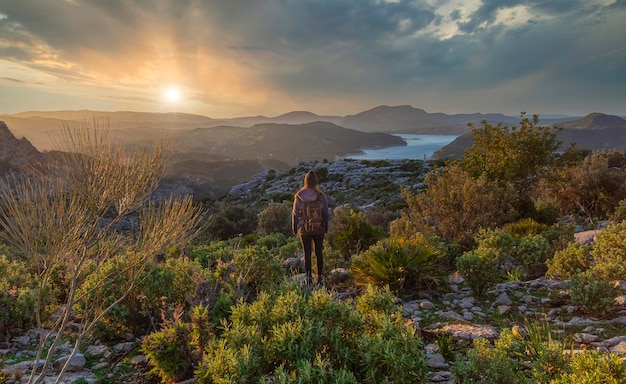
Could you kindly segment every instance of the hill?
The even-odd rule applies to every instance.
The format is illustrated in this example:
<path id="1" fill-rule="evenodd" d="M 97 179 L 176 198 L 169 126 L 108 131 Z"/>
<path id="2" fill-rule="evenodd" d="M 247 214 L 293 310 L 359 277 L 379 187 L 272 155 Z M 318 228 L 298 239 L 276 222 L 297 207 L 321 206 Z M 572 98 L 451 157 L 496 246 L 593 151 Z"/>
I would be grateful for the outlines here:
<path id="1" fill-rule="evenodd" d="M 557 135 L 557 139 L 563 142 L 562 148 L 566 148 L 572 143 L 576 143 L 579 148 L 595 150 L 600 149 L 626 149 L 626 121 L 618 116 L 608 115 L 600 113 L 591 113 L 581 118 L 576 120 L 557 123 L 555 125 L 564 129 Z M 448 145 L 437 151 L 432 157 L 436 159 L 459 159 L 463 156 L 463 151 L 471 146 L 473 142 L 473 138 L 470 131 L 460 136 Z M 542 124 L 546 125 L 545 121 Z"/>

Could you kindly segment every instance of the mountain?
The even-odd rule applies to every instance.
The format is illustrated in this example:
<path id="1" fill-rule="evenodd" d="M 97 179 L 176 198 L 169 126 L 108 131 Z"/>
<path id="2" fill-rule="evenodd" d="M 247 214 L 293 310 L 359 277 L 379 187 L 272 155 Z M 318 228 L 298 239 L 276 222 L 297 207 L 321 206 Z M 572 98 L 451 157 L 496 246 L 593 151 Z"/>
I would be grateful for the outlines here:
<path id="1" fill-rule="evenodd" d="M 0 121 L 0 175 L 5 175 L 12 172 L 23 173 L 29 172 L 43 160 L 42 154 L 25 138 L 17 139 L 4 122 Z"/>
<path id="2" fill-rule="evenodd" d="M 433 134 L 460 135 L 468 132 L 467 124 L 471 122 L 475 123 L 485 120 L 491 122 L 502 122 L 508 124 L 512 124 L 519 121 L 519 118 L 515 118 L 501 114 L 462 114 L 450 115 L 442 113 L 429 113 L 422 109 L 414 108 L 408 105 L 401 106 L 381 106 L 353 115 L 346 116 L 339 124 L 345 127 L 370 132 L 408 133 L 415 134 Z"/>
<path id="3" fill-rule="evenodd" d="M 595 150 L 600 149 L 626 149 L 626 120 L 618 116 L 604 114 L 595 112 L 576 120 L 561 122 L 554 125 L 563 129 L 557 135 L 557 139 L 563 142 L 562 148 L 566 148 L 572 143 L 576 143 L 579 148 Z M 459 159 L 463 156 L 463 151 L 468 148 L 473 144 L 473 137 L 469 131 L 468 133 L 462 135 L 446 146 L 438 150 L 432 158 L 441 159 L 449 158 L 454 159 Z"/>

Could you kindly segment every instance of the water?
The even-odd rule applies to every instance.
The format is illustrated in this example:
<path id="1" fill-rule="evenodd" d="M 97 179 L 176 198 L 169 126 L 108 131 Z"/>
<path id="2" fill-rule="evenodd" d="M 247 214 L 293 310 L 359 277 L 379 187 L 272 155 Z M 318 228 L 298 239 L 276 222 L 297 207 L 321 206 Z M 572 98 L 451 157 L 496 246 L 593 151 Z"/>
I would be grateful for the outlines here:
<path id="1" fill-rule="evenodd" d="M 406 134 L 396 134 L 394 135 L 400 137 L 408 144 L 405 146 L 397 146 L 375 149 L 364 149 L 362 154 L 346 156 L 352 159 L 375 160 L 391 160 L 414 159 L 424 160 L 430 158 L 437 150 L 450 143 L 459 136 L 457 135 L 428 135 Z"/>

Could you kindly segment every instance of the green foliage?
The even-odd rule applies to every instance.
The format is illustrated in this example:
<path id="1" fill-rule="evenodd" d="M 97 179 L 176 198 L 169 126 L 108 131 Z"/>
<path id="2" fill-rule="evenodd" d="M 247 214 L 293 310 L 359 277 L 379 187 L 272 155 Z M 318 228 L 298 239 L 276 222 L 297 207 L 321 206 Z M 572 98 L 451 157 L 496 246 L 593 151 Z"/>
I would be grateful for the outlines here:
<path id="1" fill-rule="evenodd" d="M 567 384 L 571 383 L 584 384 L 622 384 L 626 383 L 626 373 L 621 358 L 614 354 L 601 353 L 597 351 L 584 351 L 586 352 L 574 355 L 570 366 L 571 372 L 551 381 L 550 384 Z"/>
<path id="2" fill-rule="evenodd" d="M 141 347 L 142 352 L 146 355 L 147 360 L 151 367 L 150 373 L 158 375 L 163 383 L 170 382 L 177 382 L 191 377 L 194 365 L 197 361 L 197 357 L 191 348 L 192 342 L 191 337 L 192 330 L 191 325 L 178 321 L 165 325 L 162 330 L 153 333 L 148 335 L 143 339 Z"/>
<path id="3" fill-rule="evenodd" d="M 246 294 L 259 292 L 265 289 L 272 289 L 282 282 L 286 276 L 282 263 L 276 258 L 271 253 L 266 247 L 254 246 L 250 246 L 237 250 L 234 255 L 235 275 L 232 280 L 237 282 L 238 286 L 244 288 Z"/>
<path id="4" fill-rule="evenodd" d="M 314 291 L 309 296 L 293 286 L 288 286 L 272 293 L 262 292 L 255 302 L 248 304 L 240 303 L 234 307 L 230 323 L 223 322 L 224 333 L 212 337 L 205 350 L 205 355 L 195 372 L 198 383 L 260 382 L 271 383 L 364 382 L 368 383 L 389 382 L 420 382 L 424 380 L 427 372 L 420 340 L 414 333 L 414 329 L 403 325 L 401 316 L 382 311 L 363 312 L 352 308 L 349 303 L 334 300 L 331 294 L 323 290 Z M 370 288 L 368 302 L 378 302 L 374 306 L 389 309 L 393 306 L 393 295 L 388 291 L 380 291 Z M 361 304 L 359 308 L 370 308 Z"/>
<path id="5" fill-rule="evenodd" d="M 404 189 L 403 195 L 409 207 L 409 211 L 404 226 L 409 231 L 411 227 L 420 232 L 437 235 L 449 242 L 458 243 L 466 249 L 471 247 L 474 235 L 482 228 L 496 228 L 518 216 L 511 203 L 514 199 L 513 190 L 510 185 L 502 185 L 490 180 L 484 175 L 473 177 L 456 163 L 450 165 L 443 169 L 435 169 L 427 174 L 423 182 L 429 187 L 424 191 L 416 195 Z"/>
<path id="6" fill-rule="evenodd" d="M 462 361 L 458 358 L 451 368 L 456 377 L 456 383 L 463 384 L 477 383 L 488 384 L 499 384 L 503 383 L 514 384 L 527 382 L 523 375 L 522 367 L 519 361 L 510 358 L 506 350 L 498 348 L 492 347 L 487 339 L 480 338 L 474 340 L 472 348 L 467 351 L 467 361 Z"/>
<path id="7" fill-rule="evenodd" d="M 605 279 L 620 280 L 626 276 L 626 222 L 621 222 L 609 226 L 598 233 L 597 232 L 591 253 L 593 261 L 593 269 L 595 274 Z"/>
<path id="8" fill-rule="evenodd" d="M 256 241 L 256 245 L 260 247 L 265 247 L 269 249 L 269 250 L 273 250 L 281 247 L 287 244 L 287 236 L 282 233 L 275 232 L 264 236 L 260 238 Z"/>
<path id="9" fill-rule="evenodd" d="M 387 239 L 379 242 L 371 247 L 366 251 L 352 258 L 352 272 L 357 284 L 363 286 L 371 284 L 379 286 L 388 285 L 394 292 L 406 294 L 423 289 L 433 288 L 442 285 L 446 271 L 444 254 L 439 250 L 430 244 L 422 237 L 414 240 L 398 239 Z"/>
<path id="10" fill-rule="evenodd" d="M 220 206 L 218 211 L 213 213 L 208 219 L 205 232 L 214 239 L 225 240 L 241 235 L 247 235 L 256 231 L 258 224 L 257 212 L 249 206 L 237 204 L 231 204 L 224 201 Z"/>
<path id="11" fill-rule="evenodd" d="M 545 262 L 548 268 L 546 272 L 546 277 L 563 280 L 571 278 L 576 273 L 588 270 L 591 266 L 591 259 L 590 254 L 591 246 L 581 244 L 577 242 L 572 242 L 563 250 L 556 251 L 553 257 Z"/>
<path id="12" fill-rule="evenodd" d="M 274 233 L 279 233 L 288 236 L 292 234 L 291 213 L 292 206 L 290 201 L 284 201 L 280 203 L 271 202 L 267 207 L 258 214 L 258 222 L 257 233 L 261 236 L 268 235 Z"/>
<path id="13" fill-rule="evenodd" d="M 473 250 L 463 253 L 457 260 L 456 266 L 459 272 L 465 279 L 468 285 L 478 297 L 483 297 L 487 290 L 497 283 L 500 279 L 500 273 L 498 267 L 498 260 L 497 256 L 491 248 L 479 247 Z"/>
<path id="14" fill-rule="evenodd" d="M 573 275 L 570 282 L 571 300 L 583 313 L 597 315 L 605 314 L 614 307 L 616 294 L 610 282 L 594 274 L 592 270 L 588 270 Z"/>
<path id="15" fill-rule="evenodd" d="M 545 274 L 546 268 L 546 262 L 552 255 L 552 250 L 547 239 L 540 235 L 528 235 L 520 239 L 515 253 L 517 258 L 526 269 L 527 278 L 531 279 L 539 277 Z"/>
<path id="16" fill-rule="evenodd" d="M 565 347 L 563 343 L 553 340 L 551 328 L 547 322 L 533 321 L 534 322 L 525 321 L 524 328 L 516 325 L 509 329 L 502 330 L 498 339 L 494 341 L 493 345 L 486 339 L 475 339 L 472 348 L 467 351 L 466 360 L 457 359 L 452 368 L 459 383 L 544 383 L 567 373 L 569 369 L 570 357 L 565 352 Z"/>
<path id="17" fill-rule="evenodd" d="M 345 205 L 335 208 L 333 215 L 333 220 L 330 233 L 330 241 L 333 246 L 340 251 L 344 258 L 347 260 L 353 255 L 358 254 L 371 246 L 384 236 L 381 228 L 374 226 L 367 221 L 364 216 L 364 212 L 358 209 L 352 209 Z"/>
<path id="18" fill-rule="evenodd" d="M 187 298 L 193 295 L 198 284 L 205 279 L 204 272 L 198 262 L 183 258 L 168 259 L 165 263 L 153 263 L 148 270 L 141 271 L 136 283 L 129 293 L 119 302 L 113 305 L 110 312 L 101 317 L 95 328 L 98 336 L 106 340 L 117 340 L 122 338 L 126 332 L 144 333 L 155 327 L 162 319 L 163 310 L 169 307 L 187 306 Z M 87 295 L 90 299 L 73 307 L 79 315 L 91 309 L 88 304 L 101 297 L 108 298 L 121 294 L 121 289 L 127 287 L 133 278 L 133 271 L 128 267 L 134 257 L 130 252 L 111 259 L 91 272 L 78 292 L 79 295 Z M 115 284 L 102 286 L 98 283 L 113 271 L 127 270 L 125 274 L 118 274 Z M 113 304 L 112 299 L 104 299 L 103 304 L 107 306 Z"/>
<path id="19" fill-rule="evenodd" d="M 512 184 L 517 194 L 516 205 L 523 217 L 532 212 L 525 212 L 524 206 L 530 199 L 530 194 L 534 190 L 537 179 L 554 160 L 556 150 L 560 147 L 561 143 L 556 138 L 557 134 L 561 129 L 556 127 L 538 126 L 539 120 L 538 114 L 529 119 L 523 112 L 518 127 L 509 127 L 502 124 L 493 125 L 485 121 L 481 122 L 481 128 L 475 128 L 470 124 L 474 138 L 474 142 L 471 147 L 464 152 L 461 167 L 473 177 L 477 178 L 484 175 L 490 181 L 497 182 L 502 186 Z"/>
<path id="20" fill-rule="evenodd" d="M 506 228 L 508 233 L 515 238 L 519 238 L 530 235 L 535 235 L 540 234 L 548 229 L 548 225 L 540 223 L 531 218 L 524 218 L 515 222 L 507 224 Z"/>
<path id="21" fill-rule="evenodd" d="M 196 260 L 201 264 L 203 268 L 214 268 L 218 260 L 228 262 L 234 258 L 234 251 L 232 246 L 226 241 L 213 241 L 207 244 L 194 246 L 191 248 L 190 255 L 192 259 Z"/>
<path id="22" fill-rule="evenodd" d="M 618 168 L 611 164 L 612 153 L 608 151 L 595 151 L 588 155 L 582 162 L 567 166 L 563 168 L 556 168 L 540 182 L 540 194 L 546 200 L 554 202 L 559 208 L 561 214 L 581 216 L 592 222 L 595 218 L 605 218 L 613 214 L 618 206 L 620 201 L 626 198 L 626 175 L 622 167 Z"/>
<path id="23" fill-rule="evenodd" d="M 616 222 L 620 222 L 626 220 L 626 199 L 621 199 L 618 204 L 610 218 L 612 221 Z"/>
<path id="24" fill-rule="evenodd" d="M 0 341 L 3 341 L 5 336 L 9 336 L 20 330 L 34 325 L 34 319 L 32 315 L 37 302 L 37 281 L 35 277 L 27 272 L 27 268 L 26 264 L 18 260 L 11 260 L 5 255 L 0 255 L 0 292 Z M 43 305 L 52 301 L 53 297 L 50 295 L 45 295 Z"/>

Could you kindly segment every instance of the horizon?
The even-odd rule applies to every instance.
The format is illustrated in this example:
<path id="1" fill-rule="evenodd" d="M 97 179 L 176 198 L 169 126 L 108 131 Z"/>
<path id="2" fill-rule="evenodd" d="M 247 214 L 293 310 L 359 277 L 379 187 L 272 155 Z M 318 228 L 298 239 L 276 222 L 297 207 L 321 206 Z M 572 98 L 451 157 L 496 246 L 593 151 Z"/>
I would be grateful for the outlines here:
<path id="1" fill-rule="evenodd" d="M 348 116 L 380 106 L 410 105 L 432 113 L 460 114 L 473 113 L 499 113 L 515 117 L 525 110 L 528 114 L 582 116 L 595 112 L 626 117 L 626 23 L 626 3 L 618 0 L 575 0 L 564 2 L 519 0 L 505 4 L 496 0 L 405 1 L 395 0 L 367 0 L 358 3 L 335 1 L 302 1 L 287 5 L 278 0 L 268 0 L 252 4 L 217 2 L 128 1 L 122 4 L 89 0 L 34 2 L 4 0 L 0 5 L 0 114 L 85 110 L 103 112 L 187 113 L 215 118 L 274 117 L 295 111 L 309 111 L 321 116 Z"/>

